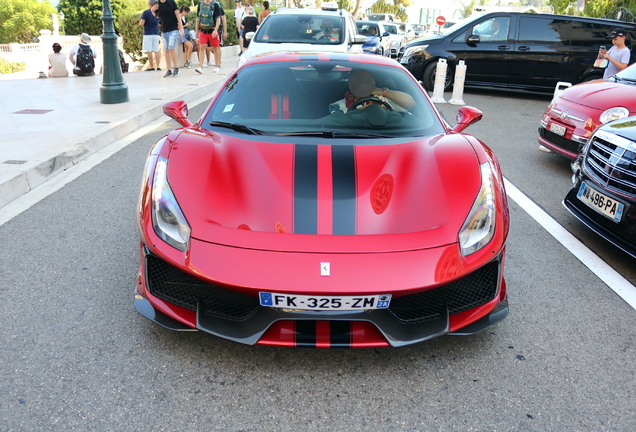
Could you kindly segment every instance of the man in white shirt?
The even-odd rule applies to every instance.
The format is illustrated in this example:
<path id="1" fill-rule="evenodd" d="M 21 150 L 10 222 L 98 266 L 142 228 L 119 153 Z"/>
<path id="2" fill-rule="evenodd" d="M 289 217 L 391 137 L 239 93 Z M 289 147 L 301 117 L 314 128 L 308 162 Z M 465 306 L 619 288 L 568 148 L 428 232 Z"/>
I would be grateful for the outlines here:
<path id="1" fill-rule="evenodd" d="M 91 76 L 95 75 L 94 69 L 95 65 L 94 59 L 98 56 L 95 50 L 90 44 L 91 40 L 89 35 L 83 32 L 80 36 L 81 43 L 74 45 L 69 54 L 69 59 L 74 66 L 73 69 L 73 74 L 77 76 Z"/>

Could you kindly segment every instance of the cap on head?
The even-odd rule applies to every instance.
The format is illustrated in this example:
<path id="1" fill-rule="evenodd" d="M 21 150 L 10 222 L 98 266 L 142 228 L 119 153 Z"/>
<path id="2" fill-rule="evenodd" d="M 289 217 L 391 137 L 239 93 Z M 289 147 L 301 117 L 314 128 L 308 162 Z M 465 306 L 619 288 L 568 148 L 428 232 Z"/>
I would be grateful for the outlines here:
<path id="1" fill-rule="evenodd" d="M 82 33 L 80 36 L 81 41 L 88 44 L 89 42 L 90 44 L 91 40 L 90 36 L 86 33 Z"/>
<path id="2" fill-rule="evenodd" d="M 355 96 L 360 98 L 369 96 L 375 88 L 375 79 L 372 73 L 366 70 L 355 70 L 350 76 L 348 81 L 348 85 L 350 90 Z"/>
<path id="3" fill-rule="evenodd" d="M 609 37 L 611 39 L 618 36 L 622 37 L 626 37 L 626 30 L 625 30 L 621 28 L 617 28 L 613 30 Z"/>

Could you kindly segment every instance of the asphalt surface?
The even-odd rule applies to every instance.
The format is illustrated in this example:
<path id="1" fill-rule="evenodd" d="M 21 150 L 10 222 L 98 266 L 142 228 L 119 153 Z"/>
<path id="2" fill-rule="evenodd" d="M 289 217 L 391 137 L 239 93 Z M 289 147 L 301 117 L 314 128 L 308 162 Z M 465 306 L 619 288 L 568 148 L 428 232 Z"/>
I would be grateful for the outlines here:
<path id="1" fill-rule="evenodd" d="M 321 350 L 244 346 L 201 333 L 177 333 L 166 330 L 141 317 L 131 304 L 139 260 L 135 208 L 145 156 L 156 139 L 176 125 L 174 121 L 132 144 L 0 227 L 0 365 L 0 431 L 107 430 L 130 431 L 328 431 L 450 431 L 634 431 L 636 312 L 566 250 L 514 202 L 510 203 L 512 223 L 505 269 L 511 310 L 508 319 L 473 337 L 444 337 L 401 349 Z M 549 97 L 511 93 L 470 91 L 463 100 L 485 111 L 484 119 L 467 130 L 493 147 L 508 179 L 634 282 L 633 262 L 583 229 L 559 204 L 569 187 L 569 168 L 566 159 L 537 151 L 536 128 Z M 457 107 L 441 106 L 452 124 Z M 197 118 L 203 106 L 191 110 L 191 118 Z"/>

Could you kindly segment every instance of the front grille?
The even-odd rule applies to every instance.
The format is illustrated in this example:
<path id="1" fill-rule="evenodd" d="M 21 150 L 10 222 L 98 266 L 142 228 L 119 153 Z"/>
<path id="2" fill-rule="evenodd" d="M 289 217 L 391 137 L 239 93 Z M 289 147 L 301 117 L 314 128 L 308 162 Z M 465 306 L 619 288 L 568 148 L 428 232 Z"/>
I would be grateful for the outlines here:
<path id="1" fill-rule="evenodd" d="M 595 134 L 585 158 L 585 165 L 586 171 L 590 176 L 609 189 L 636 199 L 636 152 L 628 149 L 618 144 L 611 141 L 612 135 L 606 135 L 604 139 Z"/>
<path id="2" fill-rule="evenodd" d="M 429 321 L 442 317 L 447 306 L 449 314 L 456 314 L 484 304 L 494 299 L 497 293 L 500 265 L 499 261 L 493 261 L 463 278 L 439 288 L 411 295 L 392 299 L 389 309 L 397 319 L 403 323 L 416 323 Z"/>
<path id="3" fill-rule="evenodd" d="M 550 131 L 545 128 L 541 127 L 540 130 L 540 136 L 556 146 L 563 149 L 574 153 L 578 153 L 580 149 L 580 144 L 574 141 L 565 138 Z"/>
<path id="4" fill-rule="evenodd" d="M 163 300 L 190 310 L 196 311 L 199 303 L 203 305 L 203 312 L 207 315 L 235 321 L 244 321 L 260 308 L 258 299 L 249 295 L 226 289 L 207 283 L 187 274 L 157 258 L 151 255 L 146 255 L 146 271 L 149 291 L 153 295 Z"/>

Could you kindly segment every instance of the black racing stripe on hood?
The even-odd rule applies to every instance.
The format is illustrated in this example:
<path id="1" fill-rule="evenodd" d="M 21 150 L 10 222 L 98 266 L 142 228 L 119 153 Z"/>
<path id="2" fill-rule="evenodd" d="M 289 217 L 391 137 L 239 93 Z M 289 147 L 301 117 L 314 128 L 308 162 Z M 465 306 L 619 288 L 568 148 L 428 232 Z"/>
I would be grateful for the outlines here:
<path id="1" fill-rule="evenodd" d="M 294 223 L 294 233 L 299 234 L 317 234 L 317 207 L 318 177 L 317 173 L 318 167 L 317 161 L 318 147 L 314 145 L 296 145 L 294 159 Z"/>
<path id="2" fill-rule="evenodd" d="M 354 146 L 332 146 L 333 199 L 333 235 L 355 235 L 356 204 L 356 180 L 354 150 Z"/>

